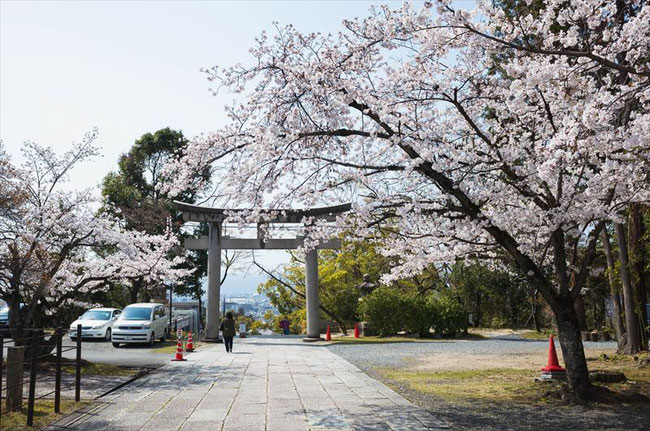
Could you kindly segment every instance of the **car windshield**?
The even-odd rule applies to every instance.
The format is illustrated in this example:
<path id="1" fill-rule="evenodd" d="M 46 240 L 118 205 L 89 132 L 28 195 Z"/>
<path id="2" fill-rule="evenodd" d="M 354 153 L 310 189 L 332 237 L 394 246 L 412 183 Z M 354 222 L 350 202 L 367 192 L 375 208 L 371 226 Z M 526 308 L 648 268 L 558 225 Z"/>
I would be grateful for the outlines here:
<path id="1" fill-rule="evenodd" d="M 83 320 L 109 320 L 111 315 L 110 311 L 89 310 L 82 315 L 80 319 Z"/>
<path id="2" fill-rule="evenodd" d="M 123 312 L 120 318 L 124 320 L 150 320 L 151 308 L 135 307 L 127 307 Z"/>
<path id="3" fill-rule="evenodd" d="M 8 306 L 6 306 L 1 308 L 0 309 L 0 318 L 7 319 L 8 317 L 9 310 Z"/>

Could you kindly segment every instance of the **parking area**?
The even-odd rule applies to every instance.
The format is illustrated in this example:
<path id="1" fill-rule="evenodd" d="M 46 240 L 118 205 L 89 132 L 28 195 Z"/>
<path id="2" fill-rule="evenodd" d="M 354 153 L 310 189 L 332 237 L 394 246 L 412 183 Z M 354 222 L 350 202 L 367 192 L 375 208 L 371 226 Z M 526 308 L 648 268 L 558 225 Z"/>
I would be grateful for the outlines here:
<path id="1" fill-rule="evenodd" d="M 170 361 L 171 355 L 167 352 L 156 351 L 166 344 L 156 343 L 153 348 L 143 344 L 133 344 L 123 345 L 119 348 L 112 347 L 111 342 L 102 340 L 88 340 L 84 339 L 82 342 L 82 359 L 96 363 L 136 367 L 156 368 Z M 73 346 L 75 342 L 66 337 L 63 343 L 64 346 Z M 65 352 L 63 356 L 70 359 L 74 359 L 74 351 Z"/>

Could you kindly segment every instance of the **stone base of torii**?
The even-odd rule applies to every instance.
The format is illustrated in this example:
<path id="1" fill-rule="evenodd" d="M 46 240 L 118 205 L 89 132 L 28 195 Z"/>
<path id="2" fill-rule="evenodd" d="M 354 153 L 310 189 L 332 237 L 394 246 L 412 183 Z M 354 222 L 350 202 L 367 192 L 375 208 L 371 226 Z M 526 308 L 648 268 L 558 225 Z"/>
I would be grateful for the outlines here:
<path id="1" fill-rule="evenodd" d="M 208 250 L 208 277 L 205 333 L 204 342 L 221 342 L 219 335 L 219 324 L 221 264 L 221 251 L 226 249 L 241 250 L 260 250 L 295 249 L 303 245 L 304 238 L 264 239 L 259 224 L 257 238 L 232 238 L 222 235 L 222 225 L 227 216 L 225 212 L 233 213 L 249 211 L 241 209 L 222 209 L 197 206 L 181 202 L 173 202 L 182 213 L 185 221 L 203 222 L 209 224 L 209 236 L 199 238 L 189 238 L 185 240 L 185 248 L 193 250 Z M 336 249 L 340 248 L 340 240 L 331 239 L 319 244 L 316 249 L 307 250 L 305 258 L 306 312 L 307 324 L 307 333 L 303 341 L 320 341 L 320 317 L 318 289 L 318 266 L 317 249 Z M 351 204 L 303 210 L 287 209 L 276 209 L 264 210 L 265 217 L 259 222 L 264 224 L 283 223 L 302 223 L 306 219 L 312 221 L 317 220 L 334 221 L 336 216 L 350 210 Z"/>

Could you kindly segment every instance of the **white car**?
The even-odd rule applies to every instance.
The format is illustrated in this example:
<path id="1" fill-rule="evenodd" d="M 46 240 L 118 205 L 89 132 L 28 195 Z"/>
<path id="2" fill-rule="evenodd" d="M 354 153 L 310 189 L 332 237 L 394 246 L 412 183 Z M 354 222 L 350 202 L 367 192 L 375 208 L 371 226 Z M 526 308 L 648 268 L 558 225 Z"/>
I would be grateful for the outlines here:
<path id="1" fill-rule="evenodd" d="M 102 338 L 106 340 L 111 340 L 112 330 L 115 321 L 121 313 L 121 310 L 114 308 L 95 308 L 87 311 L 70 325 L 69 336 L 71 340 L 76 340 L 78 323 L 82 325 L 82 338 Z"/>
<path id="2" fill-rule="evenodd" d="M 112 341 L 114 347 L 119 347 L 121 343 L 146 343 L 152 346 L 157 339 L 164 341 L 169 331 L 167 310 L 164 306 L 158 303 L 137 303 L 126 306 L 113 328 Z"/>

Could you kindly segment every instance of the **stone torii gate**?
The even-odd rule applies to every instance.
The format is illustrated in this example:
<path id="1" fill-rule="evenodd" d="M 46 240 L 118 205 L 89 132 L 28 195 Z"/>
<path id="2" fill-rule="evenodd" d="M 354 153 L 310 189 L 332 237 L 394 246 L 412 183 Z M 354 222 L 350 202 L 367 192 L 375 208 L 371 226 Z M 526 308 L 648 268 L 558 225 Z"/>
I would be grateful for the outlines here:
<path id="1" fill-rule="evenodd" d="M 291 209 L 269 209 L 262 211 L 267 217 L 257 223 L 257 238 L 232 238 L 222 235 L 222 227 L 227 213 L 240 213 L 250 211 L 245 209 L 228 209 L 205 207 L 175 201 L 174 203 L 178 210 L 182 212 L 184 221 L 204 222 L 209 224 L 209 235 L 198 238 L 187 238 L 184 245 L 187 250 L 208 250 L 208 285 L 207 292 L 205 341 L 219 342 L 219 314 L 221 266 L 221 250 L 228 249 L 239 250 L 243 249 L 260 250 L 295 249 L 303 245 L 304 238 L 263 239 L 261 225 L 278 223 L 287 224 L 303 223 L 305 217 L 315 220 L 335 221 L 336 216 L 351 209 L 351 204 L 301 210 Z M 307 252 L 305 258 L 305 271 L 307 334 L 303 341 L 316 341 L 320 339 L 320 318 L 318 288 L 318 269 L 317 250 L 313 249 Z M 340 239 L 330 239 L 319 244 L 317 249 L 340 249 Z"/>

